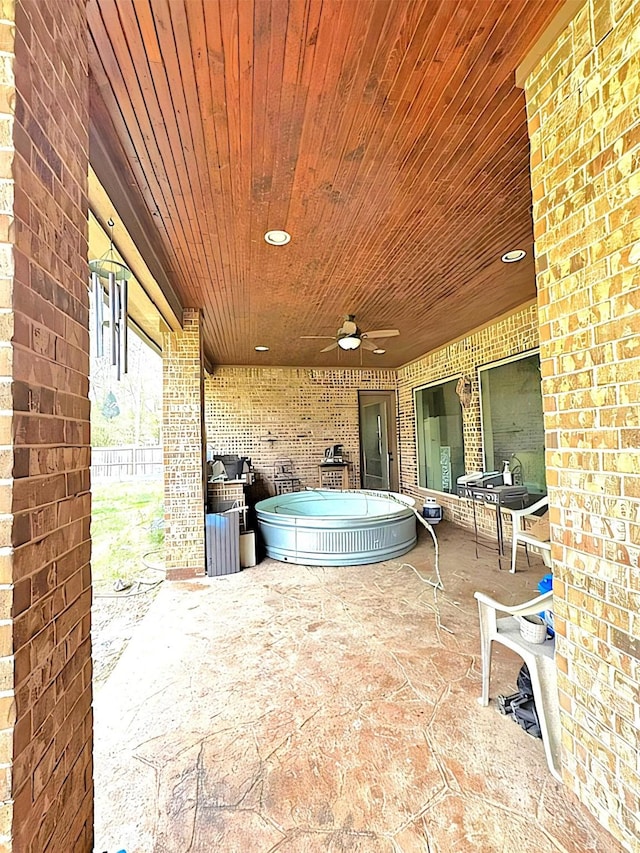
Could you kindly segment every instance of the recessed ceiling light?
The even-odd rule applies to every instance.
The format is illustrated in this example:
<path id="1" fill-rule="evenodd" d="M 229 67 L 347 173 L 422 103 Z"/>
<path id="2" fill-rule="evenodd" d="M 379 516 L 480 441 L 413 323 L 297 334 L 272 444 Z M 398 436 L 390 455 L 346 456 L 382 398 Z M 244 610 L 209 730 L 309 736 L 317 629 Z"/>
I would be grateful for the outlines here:
<path id="1" fill-rule="evenodd" d="M 375 354 L 383 354 L 387 351 L 385 349 L 381 348 L 377 348 L 371 351 Z"/>
<path id="2" fill-rule="evenodd" d="M 265 233 L 265 241 L 270 244 L 279 246 L 287 244 L 291 239 L 291 235 L 287 232 L 283 230 L 270 230 Z"/>
<path id="3" fill-rule="evenodd" d="M 502 256 L 501 260 L 505 263 L 512 263 L 517 262 L 523 259 L 526 255 L 526 251 L 519 249 L 509 251 Z"/>
<path id="4" fill-rule="evenodd" d="M 265 352 L 269 351 L 269 346 L 259 345 L 254 347 L 254 349 L 258 352 Z"/>

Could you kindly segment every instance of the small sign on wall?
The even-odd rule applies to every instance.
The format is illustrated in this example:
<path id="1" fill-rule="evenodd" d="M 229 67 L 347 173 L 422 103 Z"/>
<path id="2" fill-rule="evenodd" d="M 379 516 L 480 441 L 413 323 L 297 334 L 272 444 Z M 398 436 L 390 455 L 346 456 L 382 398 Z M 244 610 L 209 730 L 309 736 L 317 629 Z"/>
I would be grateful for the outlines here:
<path id="1" fill-rule="evenodd" d="M 442 484 L 443 491 L 451 491 L 452 480 L 451 463 L 451 446 L 440 446 L 440 461 Z"/>

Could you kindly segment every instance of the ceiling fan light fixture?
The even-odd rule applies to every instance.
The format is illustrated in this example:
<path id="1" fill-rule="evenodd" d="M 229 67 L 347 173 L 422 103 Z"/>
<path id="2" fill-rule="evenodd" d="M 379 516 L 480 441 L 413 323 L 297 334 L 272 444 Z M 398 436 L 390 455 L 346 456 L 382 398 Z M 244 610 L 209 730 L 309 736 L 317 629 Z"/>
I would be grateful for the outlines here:
<path id="1" fill-rule="evenodd" d="M 526 251 L 521 249 L 511 250 L 505 253 L 501 258 L 502 262 L 507 263 L 514 263 L 519 261 L 523 259 L 526 255 Z"/>
<path id="2" fill-rule="evenodd" d="M 386 353 L 386 350 L 382 348 L 379 347 L 371 351 L 375 354 L 381 355 Z"/>
<path id="3" fill-rule="evenodd" d="M 276 230 L 268 230 L 264 236 L 265 241 L 271 245 L 281 246 L 289 243 L 291 239 L 291 235 L 287 232 L 283 230 Z"/>
<path id="4" fill-rule="evenodd" d="M 254 347 L 255 351 L 260 352 L 265 352 L 269 351 L 269 347 L 264 345 L 258 345 Z"/>
<path id="5" fill-rule="evenodd" d="M 344 350 L 354 350 L 359 348 L 361 344 L 361 340 L 359 336 L 351 335 L 346 335 L 346 336 L 339 338 L 337 342 L 340 348 Z"/>

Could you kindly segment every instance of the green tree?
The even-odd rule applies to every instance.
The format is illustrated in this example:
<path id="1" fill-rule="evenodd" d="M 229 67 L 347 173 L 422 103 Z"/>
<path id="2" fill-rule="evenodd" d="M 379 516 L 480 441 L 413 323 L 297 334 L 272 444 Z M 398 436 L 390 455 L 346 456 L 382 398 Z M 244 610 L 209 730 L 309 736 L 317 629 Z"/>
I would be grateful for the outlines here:
<path id="1" fill-rule="evenodd" d="M 134 333 L 128 335 L 128 372 L 118 381 L 109 356 L 96 357 L 93 345 L 90 365 L 91 443 L 93 447 L 130 445 L 139 446 L 157 445 L 161 443 L 162 389 L 162 358 Z M 90 334 L 94 343 L 95 329 L 91 328 Z"/>

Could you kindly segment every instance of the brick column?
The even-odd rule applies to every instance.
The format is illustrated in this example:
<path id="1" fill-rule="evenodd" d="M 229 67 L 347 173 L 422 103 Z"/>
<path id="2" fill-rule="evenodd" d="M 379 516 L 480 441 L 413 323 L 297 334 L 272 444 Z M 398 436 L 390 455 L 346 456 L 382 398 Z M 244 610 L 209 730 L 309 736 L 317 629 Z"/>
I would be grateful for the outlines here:
<path id="1" fill-rule="evenodd" d="M 165 486 L 165 560 L 168 578 L 175 579 L 203 575 L 205 571 L 204 528 L 204 412 L 201 325 L 199 309 L 186 309 L 183 314 L 183 330 L 177 333 L 165 333 L 163 349 L 163 431 Z"/>
<path id="2" fill-rule="evenodd" d="M 18 852 L 71 850 L 86 853 L 92 849 L 92 744 L 90 615 L 90 540 L 87 247 L 88 100 L 85 3 L 81 0 L 22 0 L 0 0 L 0 397 L 0 649 L 0 836 L 0 849 Z"/>
<path id="3" fill-rule="evenodd" d="M 528 78 L 526 88 L 529 119 L 547 455 L 547 481 L 549 485 L 560 698 L 562 711 L 564 780 L 627 850 L 639 850 L 640 746 L 640 405 L 640 64 L 640 0 L 588 0 Z"/>

